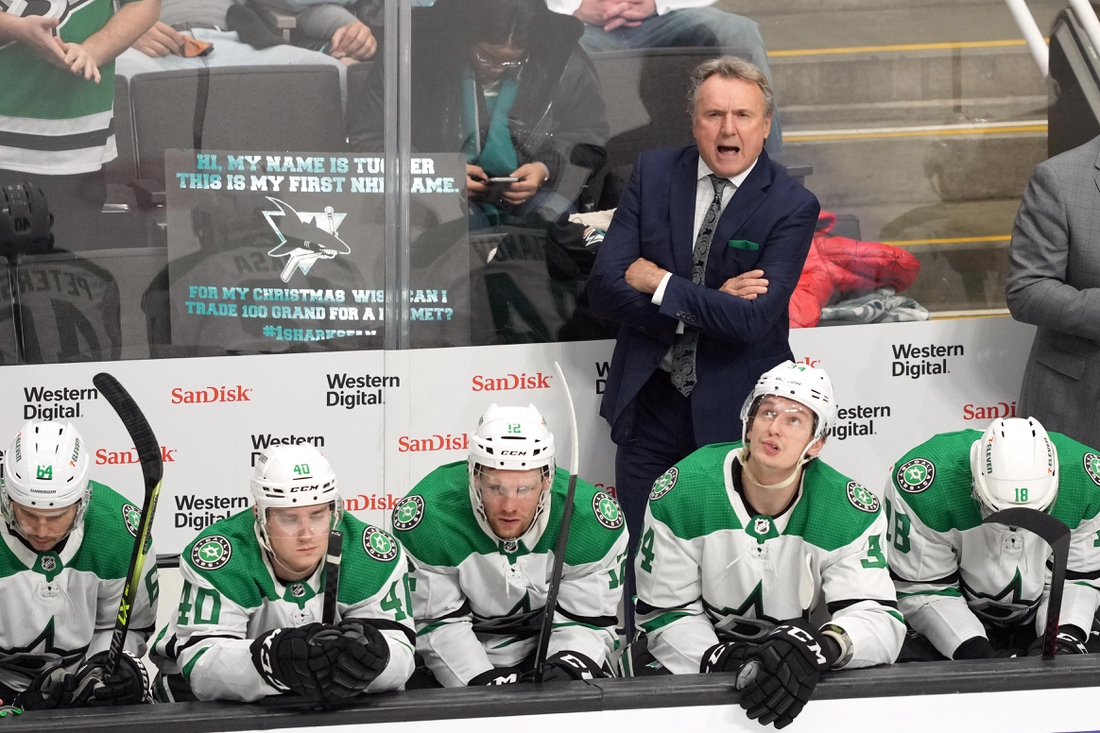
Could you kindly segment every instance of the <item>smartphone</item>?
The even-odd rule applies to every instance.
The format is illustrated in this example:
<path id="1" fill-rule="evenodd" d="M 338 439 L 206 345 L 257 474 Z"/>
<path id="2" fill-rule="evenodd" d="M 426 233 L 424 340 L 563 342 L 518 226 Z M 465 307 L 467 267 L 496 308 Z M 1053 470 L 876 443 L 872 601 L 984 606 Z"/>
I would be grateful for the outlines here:
<path id="1" fill-rule="evenodd" d="M 491 177 L 487 179 L 487 184 L 507 184 L 516 182 L 520 180 L 518 177 Z"/>

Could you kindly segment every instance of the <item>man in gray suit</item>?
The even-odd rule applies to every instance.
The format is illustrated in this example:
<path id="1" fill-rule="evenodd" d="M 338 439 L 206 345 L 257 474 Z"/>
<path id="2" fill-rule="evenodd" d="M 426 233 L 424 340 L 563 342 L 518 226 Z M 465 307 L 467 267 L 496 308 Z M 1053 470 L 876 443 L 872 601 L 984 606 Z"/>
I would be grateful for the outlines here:
<path id="1" fill-rule="evenodd" d="M 1088 143 L 1043 162 L 1035 168 L 1017 214 L 1011 240 L 1007 278 L 1007 302 L 1015 319 L 1039 326 L 1024 375 L 1018 414 L 1037 417 L 1048 429 L 1059 431 L 1089 446 L 1100 446 L 1100 325 L 1100 136 Z"/>

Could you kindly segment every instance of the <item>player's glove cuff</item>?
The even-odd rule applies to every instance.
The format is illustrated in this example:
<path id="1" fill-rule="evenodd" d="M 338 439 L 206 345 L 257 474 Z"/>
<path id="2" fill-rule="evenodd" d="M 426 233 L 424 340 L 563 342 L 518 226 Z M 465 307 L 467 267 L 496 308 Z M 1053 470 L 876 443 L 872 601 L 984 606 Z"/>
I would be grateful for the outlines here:
<path id="1" fill-rule="evenodd" d="M 1086 635 L 1081 629 L 1073 625 L 1060 625 L 1055 641 L 1055 654 L 1089 654 L 1085 643 Z M 1043 654 L 1044 637 L 1040 636 L 1028 647 L 1027 656 L 1037 656 Z"/>
<path id="2" fill-rule="evenodd" d="M 781 640 L 792 645 L 803 657 L 808 662 L 821 671 L 828 669 L 839 659 L 841 652 L 840 645 L 821 631 L 802 619 L 794 619 L 777 625 L 766 635 L 764 642 L 772 640 Z"/>
<path id="3" fill-rule="evenodd" d="M 546 661 L 543 673 L 543 681 L 558 681 L 583 680 L 607 677 L 608 675 L 595 661 L 580 652 L 568 651 L 561 651 L 549 657 Z"/>
<path id="4" fill-rule="evenodd" d="M 477 675 L 469 680 L 467 686 L 475 687 L 478 686 L 491 686 L 511 684 L 530 681 L 530 675 L 524 675 L 519 667 L 504 667 L 491 669 Z"/>
<path id="5" fill-rule="evenodd" d="M 744 664 L 746 656 L 756 645 L 752 643 L 743 641 L 734 641 L 732 642 L 721 642 L 709 648 L 703 655 L 700 665 L 700 673 L 729 672 L 738 672 Z"/>

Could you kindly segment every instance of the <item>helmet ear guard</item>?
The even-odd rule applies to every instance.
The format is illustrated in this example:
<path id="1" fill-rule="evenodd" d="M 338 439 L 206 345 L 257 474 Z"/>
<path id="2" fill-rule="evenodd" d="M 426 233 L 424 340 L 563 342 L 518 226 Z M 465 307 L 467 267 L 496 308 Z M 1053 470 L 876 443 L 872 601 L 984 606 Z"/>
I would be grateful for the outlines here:
<path id="1" fill-rule="evenodd" d="M 21 536 L 23 532 L 16 519 L 13 504 L 18 504 L 29 509 L 51 511 L 77 505 L 77 511 L 66 535 L 81 524 L 89 502 L 91 493 L 89 478 L 91 457 L 78 430 L 73 424 L 47 421 L 27 421 L 14 438 L 6 455 L 6 478 L 0 482 L 0 510 L 6 523 Z"/>
<path id="2" fill-rule="evenodd" d="M 970 447 L 970 464 L 975 498 L 985 507 L 993 512 L 1012 507 L 1022 507 L 1045 511 L 1055 502 L 1058 493 L 1059 463 L 1057 451 L 1044 428 L 1036 419 L 1030 418 L 999 418 L 994 420 Z"/>

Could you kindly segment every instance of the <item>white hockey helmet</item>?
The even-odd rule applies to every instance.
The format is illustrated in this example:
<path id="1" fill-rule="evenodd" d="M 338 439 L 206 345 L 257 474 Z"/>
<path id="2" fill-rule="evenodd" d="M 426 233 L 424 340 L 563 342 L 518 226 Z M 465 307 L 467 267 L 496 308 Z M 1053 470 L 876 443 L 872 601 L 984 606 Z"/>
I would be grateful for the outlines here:
<path id="1" fill-rule="evenodd" d="M 15 520 L 12 504 L 17 503 L 27 508 L 46 511 L 79 505 L 70 531 L 81 523 L 91 494 L 89 479 L 91 456 L 74 424 L 43 421 L 30 421 L 25 423 L 10 445 L 5 461 L 5 479 L 0 484 L 0 507 L 7 524 L 22 535 L 22 530 Z"/>
<path id="2" fill-rule="evenodd" d="M 975 496 L 979 502 L 992 511 L 1015 507 L 1024 507 L 1044 511 L 1055 501 L 1058 492 L 1059 464 L 1057 450 L 1043 427 L 1035 418 L 997 418 L 987 427 L 982 436 L 971 445 L 970 462 Z"/>
<path id="3" fill-rule="evenodd" d="M 468 463 L 472 476 L 475 467 L 522 471 L 537 468 L 545 469 L 543 473 L 552 474 L 554 470 L 554 438 L 540 412 L 532 403 L 525 408 L 517 406 L 499 406 L 493 402 L 486 410 L 471 441 Z"/>
<path id="4" fill-rule="evenodd" d="M 250 486 L 257 510 L 257 519 L 260 529 L 261 541 L 266 549 L 271 550 L 267 532 L 267 510 L 274 508 L 290 508 L 333 503 L 333 526 L 339 523 L 344 507 L 338 490 L 336 477 L 328 462 L 317 448 L 309 444 L 293 445 L 274 445 L 264 450 L 257 459 Z"/>
<path id="5" fill-rule="evenodd" d="M 747 448 L 750 428 L 760 402 L 766 396 L 773 395 L 796 401 L 811 410 L 816 416 L 811 444 L 824 437 L 835 420 L 836 409 L 831 381 L 824 370 L 805 364 L 792 362 L 788 360 L 762 374 L 742 405 L 740 416 L 743 428 L 742 441 Z"/>

